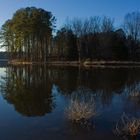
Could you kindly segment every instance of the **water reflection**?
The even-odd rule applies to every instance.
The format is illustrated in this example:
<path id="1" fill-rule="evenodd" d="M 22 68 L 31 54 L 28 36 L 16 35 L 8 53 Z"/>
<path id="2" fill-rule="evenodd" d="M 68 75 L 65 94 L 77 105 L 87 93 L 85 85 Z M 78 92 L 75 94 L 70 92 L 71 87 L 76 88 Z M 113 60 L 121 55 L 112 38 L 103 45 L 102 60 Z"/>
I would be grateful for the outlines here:
<path id="1" fill-rule="evenodd" d="M 126 114 L 130 114 L 133 116 L 140 117 L 140 75 L 139 73 L 140 69 L 126 69 L 122 68 L 116 69 L 106 69 L 108 68 L 101 69 L 97 68 L 69 67 L 50 67 L 43 65 L 38 66 L 34 65 L 32 66 L 10 66 L 0 69 L 0 76 L 2 77 L 0 81 L 1 87 L 2 99 L 0 95 L 0 105 L 1 109 L 0 114 L 0 138 L 7 140 L 15 139 L 19 139 L 23 138 L 23 140 L 32 139 L 63 139 L 61 140 L 68 139 L 78 139 L 82 140 L 99 139 L 104 139 L 105 136 L 109 140 L 117 140 L 118 138 L 112 132 L 112 130 L 124 111 Z M 66 116 L 65 110 L 69 105 L 71 98 L 75 93 L 78 100 L 82 100 L 85 95 L 88 100 L 93 97 L 96 104 L 96 109 L 99 113 L 99 117 L 92 116 L 89 121 L 95 127 L 90 130 L 85 127 L 80 127 L 71 123 Z"/>
<path id="2" fill-rule="evenodd" d="M 16 110 L 20 113 L 27 116 L 40 116 L 44 115 L 53 111 L 56 106 L 55 101 L 55 96 L 53 95 L 52 88 L 54 84 L 57 85 L 60 94 L 64 95 L 68 98 L 70 96 L 66 96 L 76 91 L 80 87 L 87 89 L 89 89 L 99 102 L 103 106 L 109 106 L 113 101 L 112 99 L 114 95 L 122 95 L 122 100 L 125 94 L 125 98 L 129 92 L 134 90 L 139 87 L 139 83 L 140 79 L 139 71 L 140 69 L 101 69 L 89 68 L 89 69 L 74 67 L 48 67 L 44 65 L 38 66 L 10 66 L 6 68 L 6 77 L 2 78 L 6 81 L 2 85 L 3 95 L 4 99 L 6 99 L 9 103 L 13 104 Z M 126 107 L 124 107 L 126 111 L 127 105 L 129 101 L 125 99 Z M 133 102 L 139 108 L 140 102 Z"/>
<path id="3" fill-rule="evenodd" d="M 16 110 L 17 111 L 24 115 L 29 116 L 41 116 L 47 113 L 50 113 L 55 106 L 53 95 L 52 96 L 51 91 L 52 85 L 49 79 L 49 74 L 47 70 L 47 74 L 44 68 L 40 67 L 33 67 L 28 66 L 24 67 L 7 67 L 6 72 L 6 77 L 4 77 L 5 81 L 3 85 L 2 86 L 3 91 L 3 96 L 9 103 L 13 104 Z"/>

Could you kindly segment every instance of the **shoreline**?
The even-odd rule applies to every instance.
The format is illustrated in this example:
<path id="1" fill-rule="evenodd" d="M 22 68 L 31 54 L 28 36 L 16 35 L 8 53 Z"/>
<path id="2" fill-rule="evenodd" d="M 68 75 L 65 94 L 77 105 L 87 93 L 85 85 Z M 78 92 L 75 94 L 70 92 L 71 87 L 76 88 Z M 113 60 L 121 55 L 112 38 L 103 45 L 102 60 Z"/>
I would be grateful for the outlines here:
<path id="1" fill-rule="evenodd" d="M 8 64 L 11 65 L 41 65 L 56 66 L 77 66 L 92 67 L 140 67 L 140 62 L 132 61 L 86 61 L 82 63 L 83 62 L 79 63 L 78 61 L 56 61 L 40 62 L 31 62 L 19 61 L 11 60 L 13 61 L 8 61 Z"/>

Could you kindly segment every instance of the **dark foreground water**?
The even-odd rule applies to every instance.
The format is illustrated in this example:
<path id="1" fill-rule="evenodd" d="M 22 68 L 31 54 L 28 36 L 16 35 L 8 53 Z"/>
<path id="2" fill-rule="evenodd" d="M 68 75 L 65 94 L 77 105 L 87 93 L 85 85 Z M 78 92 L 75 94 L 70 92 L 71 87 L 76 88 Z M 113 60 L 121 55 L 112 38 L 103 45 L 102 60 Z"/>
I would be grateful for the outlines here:
<path id="1" fill-rule="evenodd" d="M 132 97 L 131 94 L 135 92 L 140 93 L 140 68 L 119 68 L 115 69 L 107 68 L 102 69 L 92 68 L 66 67 L 58 67 L 36 66 L 7 66 L 2 65 L 0 69 L 0 82 L 1 88 L 0 93 L 0 140 L 117 140 L 122 139 L 113 134 L 113 130 L 120 118 L 123 112 L 136 117 L 140 117 L 140 96 Z M 76 125 L 69 121 L 66 116 L 65 109 L 69 104 L 70 98 L 72 94 L 80 93 L 82 89 L 82 94 L 91 94 L 94 96 L 96 104 L 96 108 L 100 114 L 96 118 L 94 117 L 90 120 L 94 126 L 94 128 L 90 129 Z M 138 140 L 140 137 L 137 137 Z"/>

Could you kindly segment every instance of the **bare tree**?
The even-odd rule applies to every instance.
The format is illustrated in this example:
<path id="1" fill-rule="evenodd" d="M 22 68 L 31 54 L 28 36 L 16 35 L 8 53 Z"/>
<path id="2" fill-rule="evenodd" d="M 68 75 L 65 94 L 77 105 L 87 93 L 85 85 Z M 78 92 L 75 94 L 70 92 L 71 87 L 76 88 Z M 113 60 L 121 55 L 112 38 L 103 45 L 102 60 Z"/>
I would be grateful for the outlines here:
<path id="1" fill-rule="evenodd" d="M 136 41 L 140 39 L 140 12 L 132 12 L 134 13 L 130 13 L 125 16 L 124 21 L 124 28 L 128 36 L 130 36 Z"/>
<path id="2" fill-rule="evenodd" d="M 114 30 L 114 25 L 113 27 L 114 21 L 114 20 L 107 17 L 103 17 L 101 25 L 101 31 L 104 32 L 109 32 Z"/>
<path id="3" fill-rule="evenodd" d="M 90 31 L 90 32 L 95 33 L 93 34 L 98 33 L 101 31 L 101 26 L 100 28 L 101 22 L 101 18 L 97 16 L 93 17 L 90 17 L 89 20 L 89 25 L 90 29 L 89 27 Z"/>
<path id="4" fill-rule="evenodd" d="M 100 32 L 101 27 L 100 26 L 101 21 L 100 17 L 89 17 L 91 18 L 82 19 L 76 18 L 72 20 L 67 20 L 67 24 L 65 26 L 66 28 L 70 28 L 77 37 L 77 41 L 78 55 L 79 62 L 81 62 L 82 56 L 83 47 L 85 50 L 83 51 L 87 52 L 87 55 L 89 51 L 88 48 L 87 43 L 89 39 L 89 37 L 88 39 L 89 34 L 94 34 L 98 32 Z M 84 45 L 84 46 L 82 45 L 83 43 Z"/>

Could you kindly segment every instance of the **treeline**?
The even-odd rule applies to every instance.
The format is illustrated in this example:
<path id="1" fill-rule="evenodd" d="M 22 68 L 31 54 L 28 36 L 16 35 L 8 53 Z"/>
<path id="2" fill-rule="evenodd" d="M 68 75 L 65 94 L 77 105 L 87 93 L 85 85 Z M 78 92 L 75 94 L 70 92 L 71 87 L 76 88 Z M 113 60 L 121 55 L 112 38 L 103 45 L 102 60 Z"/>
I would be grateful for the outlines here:
<path id="1" fill-rule="evenodd" d="M 59 59 L 72 60 L 79 60 L 79 61 L 88 59 L 91 60 L 132 60 L 137 61 L 135 60 L 140 60 L 140 13 L 138 12 L 133 12 L 135 13 L 127 14 L 124 19 L 124 23 L 121 28 L 116 29 L 114 26 L 114 20 L 107 17 L 99 18 L 101 17 L 93 17 L 86 19 L 78 19 L 68 20 L 66 24 L 58 31 L 53 41 L 55 45 L 54 48 L 53 53 L 56 53 L 56 56 L 59 56 Z"/>
<path id="2" fill-rule="evenodd" d="M 1 29 L 1 40 L 3 43 L 3 45 L 11 55 L 10 56 L 11 59 L 16 59 L 24 61 L 31 61 L 44 62 L 54 60 L 60 60 L 79 61 L 79 62 L 87 60 L 127 60 L 140 61 L 140 12 L 135 12 L 125 15 L 123 23 L 120 28 L 115 28 L 114 24 L 114 20 L 107 17 L 92 17 L 85 19 L 80 19 L 76 18 L 72 20 L 67 20 L 63 27 L 57 31 L 55 35 L 53 33 L 55 26 L 55 22 L 56 20 L 52 13 L 44 10 L 33 7 L 28 7 L 26 8 L 20 9 L 15 13 L 11 19 L 5 22 Z"/>

